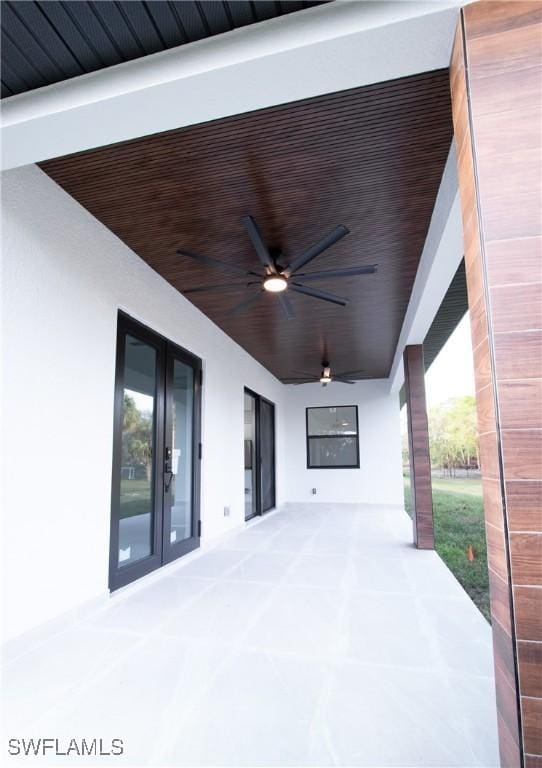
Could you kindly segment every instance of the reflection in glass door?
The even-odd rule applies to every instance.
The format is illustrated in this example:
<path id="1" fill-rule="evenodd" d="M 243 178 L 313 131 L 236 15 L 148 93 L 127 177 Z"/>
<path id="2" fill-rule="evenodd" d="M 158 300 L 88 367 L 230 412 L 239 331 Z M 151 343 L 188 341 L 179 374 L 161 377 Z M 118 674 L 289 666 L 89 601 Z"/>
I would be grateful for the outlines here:
<path id="1" fill-rule="evenodd" d="M 153 554 L 154 500 L 155 469 L 154 463 L 157 369 L 157 350 L 130 335 L 126 335 L 124 354 L 124 378 L 122 412 L 122 462 L 120 474 L 120 497 L 118 566 L 120 570 Z"/>
<path id="2" fill-rule="evenodd" d="M 199 467 L 200 381 L 201 361 L 126 316 L 119 314 L 115 400 L 115 419 L 110 560 L 110 589 L 116 589 L 199 546 Z"/>

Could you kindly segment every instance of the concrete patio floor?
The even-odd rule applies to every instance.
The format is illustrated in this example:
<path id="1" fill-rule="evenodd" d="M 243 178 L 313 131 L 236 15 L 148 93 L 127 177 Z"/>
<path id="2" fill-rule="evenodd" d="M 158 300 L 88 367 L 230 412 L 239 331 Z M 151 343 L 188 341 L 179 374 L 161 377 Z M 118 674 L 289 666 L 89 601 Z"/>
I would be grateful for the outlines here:
<path id="1" fill-rule="evenodd" d="M 498 766 L 498 757 L 490 627 L 435 552 L 416 551 L 411 544 L 411 523 L 404 512 L 362 505 L 288 505 L 139 589 L 114 596 L 107 607 L 13 660 L 4 667 L 5 738 L 27 737 L 124 739 L 124 756 L 101 759 L 109 765 L 244 766 Z M 28 759 L 28 763 L 61 765 L 100 763 L 100 758 L 50 758 Z M 25 758 L 15 757 L 12 764 L 27 763 Z"/>

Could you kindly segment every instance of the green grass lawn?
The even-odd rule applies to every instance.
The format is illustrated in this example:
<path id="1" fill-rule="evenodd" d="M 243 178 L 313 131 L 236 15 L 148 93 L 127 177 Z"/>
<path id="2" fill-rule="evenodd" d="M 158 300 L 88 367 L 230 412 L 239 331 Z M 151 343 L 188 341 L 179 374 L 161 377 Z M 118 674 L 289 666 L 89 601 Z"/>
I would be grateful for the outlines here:
<path id="1" fill-rule="evenodd" d="M 490 621 L 489 602 L 489 588 L 481 481 L 477 478 L 447 478 L 433 478 L 433 500 L 436 550 L 486 618 Z M 410 477 L 405 477 L 405 505 L 408 513 L 411 514 Z M 468 544 L 472 545 L 475 557 L 472 562 L 467 559 Z"/>
<path id="2" fill-rule="evenodd" d="M 149 481 L 145 479 L 135 479 L 131 480 L 125 478 L 121 479 L 120 496 L 120 519 L 148 513 L 151 511 L 151 485 Z"/>

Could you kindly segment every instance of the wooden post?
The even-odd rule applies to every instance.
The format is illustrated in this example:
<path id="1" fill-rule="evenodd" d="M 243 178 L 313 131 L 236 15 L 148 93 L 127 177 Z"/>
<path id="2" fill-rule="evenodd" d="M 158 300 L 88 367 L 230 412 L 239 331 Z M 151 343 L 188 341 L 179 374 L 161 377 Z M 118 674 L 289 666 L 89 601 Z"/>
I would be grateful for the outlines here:
<path id="1" fill-rule="evenodd" d="M 406 401 L 407 406 L 411 488 L 413 519 L 414 542 L 419 549 L 434 549 L 433 509 L 432 500 L 431 467 L 429 448 L 428 421 L 426 408 L 423 349 L 423 345 L 410 345 L 405 348 L 403 360 L 404 364 Z"/>

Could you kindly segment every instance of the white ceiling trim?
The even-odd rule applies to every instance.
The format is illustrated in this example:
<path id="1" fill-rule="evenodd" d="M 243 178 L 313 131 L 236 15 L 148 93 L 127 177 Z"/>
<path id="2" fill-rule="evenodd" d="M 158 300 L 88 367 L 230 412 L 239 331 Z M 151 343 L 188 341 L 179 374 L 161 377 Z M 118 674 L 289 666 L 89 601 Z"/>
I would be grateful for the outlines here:
<path id="1" fill-rule="evenodd" d="M 339 1 L 271 20 L 95 72 L 2 100 L 2 169 L 6 169 L 168 130 L 297 100 L 445 67 L 449 61 L 460 0 L 379 2 Z"/>
<path id="2" fill-rule="evenodd" d="M 389 377 L 391 392 L 398 392 L 404 382 L 403 353 L 405 346 L 423 343 L 463 257 L 463 235 L 458 187 L 456 148 L 452 143 L 444 171 L 423 250 Z"/>

